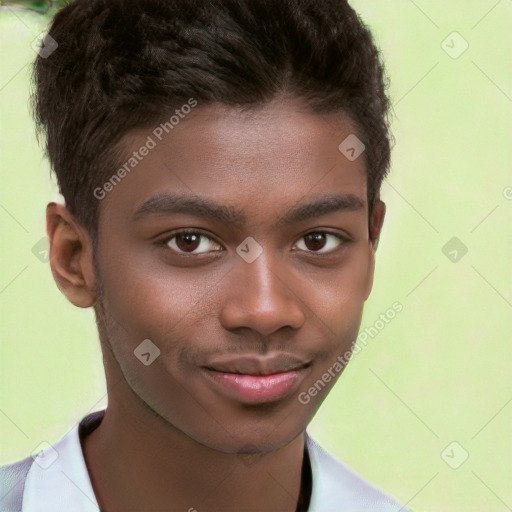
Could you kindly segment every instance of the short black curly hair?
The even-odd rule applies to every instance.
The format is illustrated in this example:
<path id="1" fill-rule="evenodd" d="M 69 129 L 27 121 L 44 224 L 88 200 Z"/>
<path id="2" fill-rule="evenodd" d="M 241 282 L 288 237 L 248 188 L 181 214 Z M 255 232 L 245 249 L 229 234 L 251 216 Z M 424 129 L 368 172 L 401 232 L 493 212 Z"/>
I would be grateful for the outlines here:
<path id="1" fill-rule="evenodd" d="M 369 30 L 346 0 L 77 0 L 70 2 L 55 15 L 48 32 L 59 46 L 50 56 L 39 54 L 34 63 L 34 90 L 32 102 L 38 135 L 46 138 L 46 151 L 68 208 L 96 242 L 100 204 L 93 191 L 107 181 L 124 160 L 119 142 L 130 129 L 157 124 L 192 97 L 202 106 L 215 103 L 247 109 L 263 106 L 281 93 L 300 99 L 314 112 L 348 115 L 356 127 L 358 136 L 365 145 L 368 202 L 370 214 L 390 165 L 389 102 L 383 62 Z"/>

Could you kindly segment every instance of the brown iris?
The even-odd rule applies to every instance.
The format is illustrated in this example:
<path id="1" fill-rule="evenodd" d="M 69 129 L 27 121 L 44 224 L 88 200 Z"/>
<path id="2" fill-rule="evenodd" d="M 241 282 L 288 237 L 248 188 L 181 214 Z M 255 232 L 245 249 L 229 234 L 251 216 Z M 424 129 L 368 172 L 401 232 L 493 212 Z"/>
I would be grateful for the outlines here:
<path id="1" fill-rule="evenodd" d="M 326 240 L 326 235 L 322 233 L 311 233 L 304 236 L 305 245 L 308 249 L 312 251 L 317 251 L 321 249 L 325 246 Z"/>
<path id="2" fill-rule="evenodd" d="M 190 252 L 194 251 L 198 247 L 200 243 L 201 235 L 195 234 L 185 233 L 183 234 L 179 234 L 175 236 L 176 242 L 177 247 L 181 250 L 185 252 Z"/>

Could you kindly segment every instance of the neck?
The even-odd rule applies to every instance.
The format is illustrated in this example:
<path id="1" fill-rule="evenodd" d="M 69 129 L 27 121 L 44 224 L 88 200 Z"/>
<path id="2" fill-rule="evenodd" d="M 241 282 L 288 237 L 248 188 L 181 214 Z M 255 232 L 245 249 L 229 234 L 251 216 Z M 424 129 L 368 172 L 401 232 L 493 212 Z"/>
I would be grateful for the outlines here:
<path id="1" fill-rule="evenodd" d="M 304 432 L 283 448 L 263 455 L 247 455 L 223 453 L 197 442 L 156 414 L 133 393 L 123 380 L 115 386 L 115 397 L 109 392 L 109 405 L 99 426 L 83 440 L 83 448 L 87 466 L 100 509 L 106 512 L 152 510 L 173 510 L 188 511 L 221 510 L 225 512 L 259 512 L 263 510 L 270 512 L 295 512 L 300 492 L 302 467 L 304 451 Z"/>

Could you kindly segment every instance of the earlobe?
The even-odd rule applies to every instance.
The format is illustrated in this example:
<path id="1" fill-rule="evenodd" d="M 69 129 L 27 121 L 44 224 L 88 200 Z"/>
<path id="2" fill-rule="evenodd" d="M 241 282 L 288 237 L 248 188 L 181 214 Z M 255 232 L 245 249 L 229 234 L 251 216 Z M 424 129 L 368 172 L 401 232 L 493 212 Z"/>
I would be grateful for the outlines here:
<path id="1" fill-rule="evenodd" d="M 73 305 L 85 308 L 92 306 L 96 300 L 94 289 L 94 270 L 92 258 L 92 246 L 90 238 L 86 232 L 79 224 L 65 206 L 53 202 L 48 204 L 46 214 L 47 233 L 50 245 L 50 264 L 53 276 L 58 287 Z"/>

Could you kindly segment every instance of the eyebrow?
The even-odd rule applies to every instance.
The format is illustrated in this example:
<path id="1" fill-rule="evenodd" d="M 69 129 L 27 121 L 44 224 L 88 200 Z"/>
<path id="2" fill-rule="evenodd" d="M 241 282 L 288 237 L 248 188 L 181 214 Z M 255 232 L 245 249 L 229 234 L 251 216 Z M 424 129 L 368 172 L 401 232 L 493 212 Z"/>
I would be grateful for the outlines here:
<path id="1" fill-rule="evenodd" d="M 133 221 L 137 222 L 150 217 L 158 217 L 181 213 L 214 220 L 240 228 L 247 222 L 247 215 L 233 206 L 220 204 L 209 199 L 192 196 L 162 193 L 147 200 L 137 209 L 133 216 Z M 274 225 L 280 227 L 331 213 L 345 211 L 356 211 L 364 208 L 365 202 L 359 197 L 352 194 L 343 194 L 341 195 L 329 195 L 317 198 L 305 204 L 298 204 L 277 218 Z"/>

